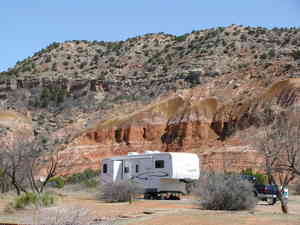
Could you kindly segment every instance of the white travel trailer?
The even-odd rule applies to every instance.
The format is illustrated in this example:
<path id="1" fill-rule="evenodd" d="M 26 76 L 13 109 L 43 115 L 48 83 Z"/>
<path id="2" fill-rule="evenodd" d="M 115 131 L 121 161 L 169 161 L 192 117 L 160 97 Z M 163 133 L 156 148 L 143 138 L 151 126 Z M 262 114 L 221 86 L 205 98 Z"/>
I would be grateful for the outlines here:
<path id="1" fill-rule="evenodd" d="M 144 153 L 138 153 L 132 152 L 124 156 L 108 158 L 102 160 L 101 181 L 103 183 L 119 182 L 122 181 L 131 180 L 140 186 L 146 198 L 156 198 L 163 193 L 186 193 L 186 183 L 199 179 L 200 173 L 199 159 L 196 154 L 190 153 L 167 152 L 151 151 L 147 151 Z"/>

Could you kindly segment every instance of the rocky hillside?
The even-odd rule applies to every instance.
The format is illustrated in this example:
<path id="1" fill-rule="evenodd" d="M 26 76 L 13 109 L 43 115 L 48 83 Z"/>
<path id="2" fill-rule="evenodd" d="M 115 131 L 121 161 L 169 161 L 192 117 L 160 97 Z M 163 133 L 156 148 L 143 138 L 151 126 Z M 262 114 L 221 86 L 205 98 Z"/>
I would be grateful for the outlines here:
<path id="1" fill-rule="evenodd" d="M 98 80 L 99 88 L 106 93 L 101 107 L 105 108 L 105 104 L 109 105 L 113 102 L 120 103 L 126 101 L 148 101 L 166 92 L 193 87 L 211 80 L 218 76 L 238 71 L 242 72 L 258 66 L 268 67 L 276 62 L 287 62 L 283 65 L 287 72 L 294 72 L 300 62 L 300 29 L 277 29 L 269 30 L 262 28 L 256 28 L 237 26 L 231 26 L 226 28 L 220 28 L 197 31 L 181 36 L 175 36 L 164 34 L 150 34 L 118 42 L 109 42 L 67 41 L 63 43 L 54 43 L 29 58 L 17 63 L 15 67 L 0 75 L 1 79 L 18 79 L 22 80 L 35 79 L 56 80 L 60 79 L 75 80 Z"/>
<path id="2" fill-rule="evenodd" d="M 81 151 L 73 161 L 73 168 L 97 167 L 101 157 L 133 151 L 142 151 L 146 149 L 158 149 L 164 151 L 195 151 L 207 158 L 206 165 L 217 165 L 215 157 L 223 157 L 222 165 L 226 154 L 233 154 L 233 162 L 237 152 L 251 148 L 239 136 L 243 130 L 260 129 L 254 124 L 253 115 L 265 107 L 265 103 L 271 100 L 281 107 L 280 99 L 291 90 L 298 90 L 298 81 L 292 78 L 300 75 L 300 29 L 275 28 L 271 30 L 260 28 L 243 27 L 234 25 L 229 27 L 195 31 L 189 34 L 178 36 L 163 34 L 149 34 L 119 42 L 77 41 L 67 41 L 63 43 L 55 43 L 23 61 L 17 63 L 15 67 L 0 74 L 0 100 L 2 111 L 14 111 L 25 114 L 31 121 L 33 135 L 45 130 L 57 135 L 73 134 L 74 139 L 65 153 L 72 151 Z M 219 151 L 222 156 L 210 155 L 215 151 Z M 294 99 L 289 105 L 298 102 Z M 251 156 L 255 157 L 254 153 L 250 151 Z M 239 130 L 231 129 L 238 126 Z M 298 92 L 292 91 L 296 96 Z M 243 164 L 240 159 L 239 165 Z"/>

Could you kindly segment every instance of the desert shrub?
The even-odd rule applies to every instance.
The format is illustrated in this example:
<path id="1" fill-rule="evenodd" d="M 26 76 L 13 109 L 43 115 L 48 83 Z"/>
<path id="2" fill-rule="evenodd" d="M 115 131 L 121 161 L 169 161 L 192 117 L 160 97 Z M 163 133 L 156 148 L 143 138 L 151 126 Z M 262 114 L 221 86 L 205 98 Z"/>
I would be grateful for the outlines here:
<path id="1" fill-rule="evenodd" d="M 95 177 L 99 175 L 99 171 L 95 171 L 91 169 L 87 169 L 83 171 L 83 176 L 88 179 Z"/>
<path id="2" fill-rule="evenodd" d="M 51 69 L 52 71 L 56 71 L 57 69 L 57 63 L 55 61 L 52 65 Z"/>
<path id="3" fill-rule="evenodd" d="M 49 185 L 56 188 L 63 188 L 65 184 L 65 182 L 64 178 L 60 177 L 54 177 L 49 180 Z"/>
<path id="4" fill-rule="evenodd" d="M 97 187 L 98 183 L 99 183 L 97 179 L 91 178 L 87 180 L 86 180 L 83 182 L 85 186 L 89 188 L 93 188 Z"/>
<path id="5" fill-rule="evenodd" d="M 187 35 L 179 35 L 181 36 L 176 36 L 175 39 L 175 41 L 180 42 L 185 41 L 187 37 Z"/>
<path id="6" fill-rule="evenodd" d="M 47 207 L 53 205 L 55 201 L 54 196 L 50 195 L 52 194 L 46 193 L 44 193 L 38 197 L 38 204 L 40 204 L 42 206 Z"/>
<path id="7" fill-rule="evenodd" d="M 48 193 L 44 193 L 40 194 L 35 193 L 27 192 L 15 198 L 13 202 L 11 203 L 14 209 L 22 209 L 28 207 L 46 207 L 50 206 L 54 204 L 54 197 Z"/>
<path id="8" fill-rule="evenodd" d="M 263 60 L 267 59 L 267 55 L 268 54 L 264 53 L 260 55 L 260 59 Z"/>
<path id="9" fill-rule="evenodd" d="M 36 219 L 36 224 L 58 225 L 88 225 L 93 224 L 96 218 L 91 211 L 85 208 L 73 207 L 65 208 L 67 207 L 58 207 L 60 208 L 55 208 L 43 209 L 39 210 L 38 215 Z"/>
<path id="10" fill-rule="evenodd" d="M 276 55 L 276 53 L 274 49 L 270 49 L 268 53 L 268 57 L 271 58 L 275 57 Z"/>
<path id="11" fill-rule="evenodd" d="M 296 60 L 300 59 L 300 49 L 298 50 L 294 50 L 292 53 L 292 57 Z"/>
<path id="12" fill-rule="evenodd" d="M 60 44 L 57 42 L 53 42 L 53 43 L 49 45 L 46 49 L 49 51 L 54 50 L 52 49 L 58 48 Z"/>
<path id="13" fill-rule="evenodd" d="M 40 94 L 40 96 L 36 96 L 36 97 L 33 101 L 32 105 L 36 107 L 46 108 L 50 103 L 54 104 L 53 103 L 57 106 L 63 102 L 67 94 L 66 90 L 62 88 L 43 88 Z"/>
<path id="14" fill-rule="evenodd" d="M 87 64 L 87 62 L 82 62 L 79 66 L 80 69 L 83 69 Z"/>
<path id="15" fill-rule="evenodd" d="M 66 183 L 76 184 L 79 183 L 83 183 L 88 180 L 95 177 L 99 176 L 99 171 L 95 171 L 91 169 L 87 169 L 80 173 L 76 173 L 71 175 L 67 177 L 66 178 Z"/>
<path id="16" fill-rule="evenodd" d="M 52 59 L 51 55 L 46 55 L 45 59 L 45 63 L 50 63 Z"/>
<path id="17" fill-rule="evenodd" d="M 256 203 L 256 199 L 253 193 L 253 185 L 249 182 L 243 179 L 238 175 L 211 174 L 205 174 L 200 178 L 198 186 L 196 190 L 196 194 L 200 195 L 201 201 L 201 205 L 204 209 L 215 210 L 243 210 L 250 209 L 254 207 Z"/>
<path id="18" fill-rule="evenodd" d="M 131 202 L 136 199 L 137 194 L 139 193 L 139 189 L 136 184 L 130 181 L 124 181 L 122 182 L 108 183 L 104 185 L 99 199 L 104 200 L 107 202 Z"/>

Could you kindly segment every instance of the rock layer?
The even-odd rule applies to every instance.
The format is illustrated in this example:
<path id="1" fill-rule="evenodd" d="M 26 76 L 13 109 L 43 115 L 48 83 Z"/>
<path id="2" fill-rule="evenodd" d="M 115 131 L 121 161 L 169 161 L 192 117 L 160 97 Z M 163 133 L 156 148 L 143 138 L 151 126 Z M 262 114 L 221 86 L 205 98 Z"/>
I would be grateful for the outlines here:
<path id="1" fill-rule="evenodd" d="M 192 97 L 188 94 L 170 97 L 149 106 L 137 112 L 97 123 L 93 127 L 83 131 L 63 153 L 66 158 L 68 154 L 77 155 L 68 161 L 69 165 L 65 168 L 72 168 L 73 173 L 78 168 L 99 168 L 101 159 L 105 157 L 124 154 L 131 152 L 143 152 L 147 150 L 154 150 L 174 152 L 196 152 L 200 157 L 202 161 L 202 168 L 206 170 L 239 170 L 249 167 L 253 167 L 253 163 L 257 166 L 257 162 L 261 160 L 258 153 L 248 145 L 246 140 L 233 136 L 239 133 L 242 134 L 253 127 L 258 131 L 260 125 L 256 123 L 263 112 L 268 109 L 275 111 L 284 110 L 299 103 L 300 89 L 300 79 L 290 79 L 278 82 L 259 96 L 236 103 L 227 104 L 223 104 L 215 98 L 205 98 L 201 100 L 195 96 Z M 66 169 L 65 173 L 69 173 Z"/>

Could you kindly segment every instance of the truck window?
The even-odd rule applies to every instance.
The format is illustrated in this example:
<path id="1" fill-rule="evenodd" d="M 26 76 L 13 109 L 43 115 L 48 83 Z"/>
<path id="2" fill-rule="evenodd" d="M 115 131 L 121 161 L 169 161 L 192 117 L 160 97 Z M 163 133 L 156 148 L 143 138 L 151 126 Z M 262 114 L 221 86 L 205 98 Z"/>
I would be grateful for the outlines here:
<path id="1" fill-rule="evenodd" d="M 103 164 L 103 173 L 107 173 L 107 164 Z"/>
<path id="2" fill-rule="evenodd" d="M 136 173 L 140 172 L 139 171 L 139 165 L 136 165 Z"/>
<path id="3" fill-rule="evenodd" d="M 156 160 L 155 163 L 155 168 L 164 168 L 164 160 Z"/>
<path id="4" fill-rule="evenodd" d="M 129 173 L 129 167 L 125 167 L 124 169 L 124 173 Z"/>

